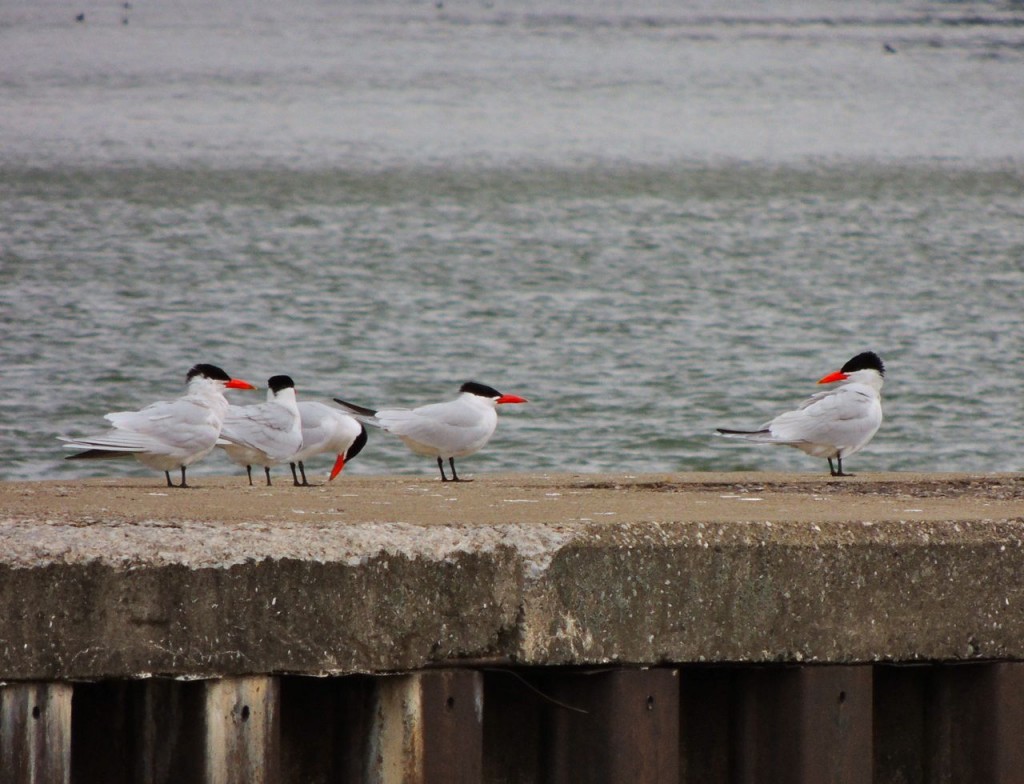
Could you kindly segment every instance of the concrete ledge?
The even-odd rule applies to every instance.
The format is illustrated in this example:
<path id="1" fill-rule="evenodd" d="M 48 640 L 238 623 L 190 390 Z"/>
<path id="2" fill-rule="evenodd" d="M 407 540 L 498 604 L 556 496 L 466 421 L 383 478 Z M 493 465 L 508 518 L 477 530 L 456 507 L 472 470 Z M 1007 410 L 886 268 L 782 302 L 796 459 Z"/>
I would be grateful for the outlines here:
<path id="1" fill-rule="evenodd" d="M 166 675 L 195 678 L 262 673 L 324 674 L 393 671 L 484 660 L 524 664 L 933 661 L 1024 658 L 1024 478 L 1019 476 L 877 475 L 837 481 L 807 476 L 759 474 L 700 474 L 663 476 L 487 476 L 472 484 L 446 485 L 424 478 L 344 478 L 319 488 L 248 488 L 239 477 L 205 480 L 197 491 L 169 491 L 156 480 L 98 480 L 81 483 L 0 484 L 0 679 L 99 679 Z"/>

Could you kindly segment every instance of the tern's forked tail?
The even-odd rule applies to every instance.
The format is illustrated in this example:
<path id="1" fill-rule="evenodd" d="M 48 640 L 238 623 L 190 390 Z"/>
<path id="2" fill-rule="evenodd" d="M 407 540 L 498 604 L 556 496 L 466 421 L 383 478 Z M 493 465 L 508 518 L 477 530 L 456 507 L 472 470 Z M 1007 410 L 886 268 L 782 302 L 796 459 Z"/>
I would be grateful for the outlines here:
<path id="1" fill-rule="evenodd" d="M 769 429 L 765 428 L 753 431 L 747 430 L 737 430 L 731 429 L 719 428 L 715 431 L 720 435 L 727 438 L 736 438 L 754 442 L 769 443 L 775 442 L 775 438 Z"/>
<path id="2" fill-rule="evenodd" d="M 334 401 L 342 407 L 349 413 L 367 424 L 379 427 L 380 424 L 376 417 L 377 411 L 375 410 L 347 402 L 338 398 L 333 398 Z"/>

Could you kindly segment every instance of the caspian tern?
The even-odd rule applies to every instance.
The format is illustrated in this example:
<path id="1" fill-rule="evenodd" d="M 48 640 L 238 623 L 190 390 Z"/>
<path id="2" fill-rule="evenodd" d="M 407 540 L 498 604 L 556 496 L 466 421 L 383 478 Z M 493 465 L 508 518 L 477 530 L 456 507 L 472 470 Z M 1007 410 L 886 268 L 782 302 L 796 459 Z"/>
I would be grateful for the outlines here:
<path id="1" fill-rule="evenodd" d="M 471 455 L 483 447 L 495 432 L 497 421 L 496 407 L 501 404 L 526 403 L 526 399 L 515 395 L 503 394 L 488 386 L 472 381 L 462 384 L 458 397 L 450 401 L 422 406 L 411 410 L 398 408 L 374 410 L 355 405 L 336 398 L 336 402 L 364 422 L 380 428 L 399 437 L 414 453 L 436 457 L 442 481 L 449 481 L 445 474 L 443 460 L 448 459 L 452 473 L 452 481 L 461 481 L 456 472 L 455 458 Z"/>
<path id="2" fill-rule="evenodd" d="M 329 476 L 329 481 L 334 479 L 342 470 L 347 462 L 353 459 L 365 446 L 367 439 L 365 427 L 353 417 L 325 404 L 314 401 L 299 401 L 298 408 L 300 413 L 302 433 L 302 448 L 290 458 L 294 485 L 299 486 L 308 486 L 304 468 L 304 461 L 316 455 L 333 452 L 337 457 Z M 296 474 L 296 463 L 302 476 L 300 483 Z"/>
<path id="3" fill-rule="evenodd" d="M 145 466 L 165 472 L 168 487 L 187 487 L 186 468 L 209 454 L 217 443 L 229 405 L 224 395 L 224 389 L 256 389 L 252 384 L 231 377 L 220 368 L 209 364 L 197 364 L 186 375 L 187 393 L 176 400 L 156 402 L 138 411 L 117 412 L 104 415 L 114 428 L 106 433 L 90 437 L 74 439 L 62 438 L 66 448 L 87 449 L 66 459 L 86 459 L 134 457 Z M 181 484 L 176 486 L 171 480 L 170 470 L 181 469 Z"/>
<path id="4" fill-rule="evenodd" d="M 852 358 L 838 371 L 828 374 L 816 383 L 823 384 L 841 383 L 837 388 L 815 394 L 802 403 L 798 409 L 781 414 L 755 431 L 718 429 L 718 434 L 759 443 L 791 446 L 813 456 L 827 458 L 832 476 L 850 476 L 843 472 L 842 458 L 853 455 L 869 443 L 879 428 L 883 418 L 880 393 L 884 380 L 884 364 L 874 352 L 864 352 Z M 838 461 L 838 469 L 833 464 L 833 457 Z"/>
<path id="5" fill-rule="evenodd" d="M 252 483 L 251 469 L 253 464 L 262 465 L 265 471 L 267 485 L 271 486 L 270 467 L 290 460 L 302 448 L 302 428 L 293 379 L 285 375 L 275 375 L 268 380 L 267 402 L 248 406 L 230 406 L 226 414 L 219 444 L 233 462 L 246 466 L 250 486 Z"/>

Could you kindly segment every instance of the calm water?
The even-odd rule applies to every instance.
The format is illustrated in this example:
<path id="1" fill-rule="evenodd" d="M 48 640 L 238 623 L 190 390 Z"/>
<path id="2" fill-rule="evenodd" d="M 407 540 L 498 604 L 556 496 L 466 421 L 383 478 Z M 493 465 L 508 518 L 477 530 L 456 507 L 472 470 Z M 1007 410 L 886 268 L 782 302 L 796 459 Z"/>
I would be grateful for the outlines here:
<path id="1" fill-rule="evenodd" d="M 822 472 L 825 464 L 792 450 L 746 447 L 713 438 L 713 427 L 756 425 L 814 391 L 813 381 L 868 347 L 887 360 L 886 421 L 874 442 L 846 466 L 852 470 L 1023 471 L 1024 135 L 1024 6 L 1018 4 L 888 3 L 694 4 L 462 2 L 271 3 L 134 0 L 125 25 L 120 2 L 7 1 L 0 9 L 0 284 L 3 479 L 151 474 L 135 464 L 66 463 L 56 436 L 102 429 L 104 413 L 179 395 L 187 368 L 205 360 L 258 384 L 277 372 L 294 376 L 304 397 L 407 406 L 449 397 L 470 377 L 532 400 L 505 412 L 492 445 L 463 463 L 466 474 L 503 470 L 629 471 L 765 469 Z M 385 435 L 373 432 L 367 450 L 345 471 L 433 475 L 434 467 Z M 216 455 L 195 468 L 197 474 L 237 471 Z"/>

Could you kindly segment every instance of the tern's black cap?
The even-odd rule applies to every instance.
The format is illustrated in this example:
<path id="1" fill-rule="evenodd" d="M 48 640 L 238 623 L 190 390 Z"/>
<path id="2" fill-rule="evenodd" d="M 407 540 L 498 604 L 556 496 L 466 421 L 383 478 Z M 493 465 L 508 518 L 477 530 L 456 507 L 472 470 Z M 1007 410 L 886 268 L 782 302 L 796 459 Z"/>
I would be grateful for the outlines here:
<path id="1" fill-rule="evenodd" d="M 878 355 L 871 351 L 861 353 L 852 358 L 841 368 L 841 372 L 846 373 L 852 373 L 860 370 L 873 369 L 877 371 L 880 375 L 884 376 L 885 372 L 884 364 Z"/>
<path id="2" fill-rule="evenodd" d="M 467 381 L 460 388 L 460 392 L 465 393 L 469 393 L 487 398 L 499 398 L 503 394 L 489 386 L 473 381 Z"/>
<path id="3" fill-rule="evenodd" d="M 186 380 L 189 381 L 196 376 L 202 376 L 209 379 L 222 381 L 226 382 L 231 381 L 231 377 L 220 367 L 209 364 L 198 364 L 191 368 L 187 375 Z"/>
<path id="4" fill-rule="evenodd" d="M 268 386 L 275 394 L 286 388 L 294 388 L 295 385 L 291 377 L 284 375 L 276 375 L 268 379 Z"/>

